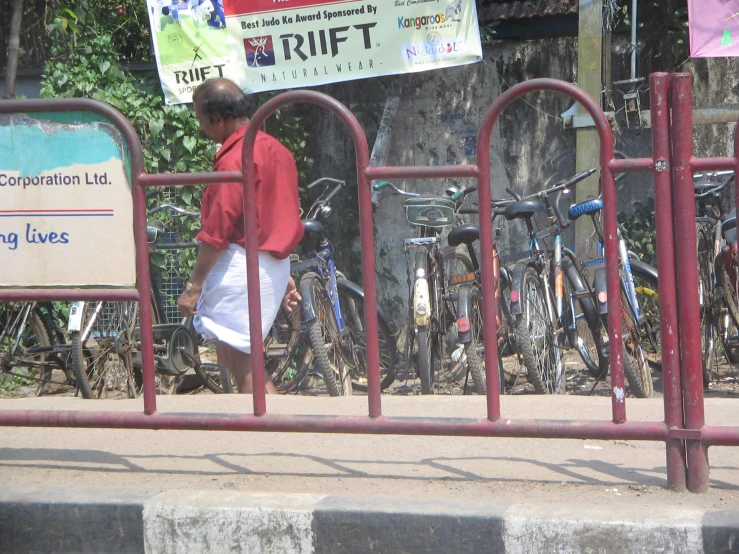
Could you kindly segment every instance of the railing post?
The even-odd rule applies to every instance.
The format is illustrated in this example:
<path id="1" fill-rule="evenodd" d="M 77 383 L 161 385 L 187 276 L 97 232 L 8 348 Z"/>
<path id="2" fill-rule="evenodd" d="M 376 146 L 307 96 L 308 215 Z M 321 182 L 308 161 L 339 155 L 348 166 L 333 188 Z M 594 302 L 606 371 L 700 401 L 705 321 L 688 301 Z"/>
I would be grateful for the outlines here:
<path id="1" fill-rule="evenodd" d="M 683 397 L 684 423 L 686 429 L 701 429 L 704 425 L 704 408 L 698 280 L 694 184 L 691 164 L 693 150 L 691 74 L 681 73 L 671 75 L 672 141 L 672 155 L 674 228 L 677 275 L 680 349 Z M 707 490 L 709 469 L 707 451 L 701 440 L 686 440 L 687 466 L 687 487 L 692 492 L 702 492 Z"/>
<path id="2" fill-rule="evenodd" d="M 669 99 L 669 75 L 665 73 L 651 74 L 650 81 L 652 124 L 652 141 L 655 187 L 654 191 L 655 205 L 659 207 L 655 212 L 655 225 L 657 233 L 657 257 L 659 281 L 659 306 L 660 312 L 665 421 L 669 429 L 683 428 L 683 413 L 681 388 L 677 309 L 675 254 L 672 201 L 672 181 L 670 171 L 670 122 Z M 685 445 L 680 439 L 667 439 L 666 444 L 666 459 L 668 487 L 682 492 L 686 487 Z"/>

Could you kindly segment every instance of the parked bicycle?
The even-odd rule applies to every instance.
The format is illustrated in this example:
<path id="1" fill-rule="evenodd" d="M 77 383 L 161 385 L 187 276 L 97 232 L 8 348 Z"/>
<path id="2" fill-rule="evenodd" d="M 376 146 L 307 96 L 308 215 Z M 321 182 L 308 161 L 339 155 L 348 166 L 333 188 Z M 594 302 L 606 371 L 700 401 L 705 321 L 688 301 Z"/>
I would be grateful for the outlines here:
<path id="1" fill-rule="evenodd" d="M 457 317 L 456 295 L 452 293 L 448 277 L 473 272 L 474 268 L 470 256 L 454 247 L 441 247 L 439 235 L 443 228 L 454 225 L 457 207 L 464 195 L 453 198 L 403 191 L 390 182 L 383 181 L 373 184 L 373 190 L 378 191 L 388 187 L 400 195 L 408 197 L 404 202 L 407 221 L 418 230 L 418 236 L 404 239 L 409 290 L 408 321 L 404 344 L 404 359 L 408 362 L 415 356 L 415 369 L 421 383 L 421 394 L 433 394 L 437 377 L 443 376 L 449 381 L 457 381 L 464 372 L 446 372 L 436 371 L 437 362 L 441 371 L 446 361 L 448 351 L 457 349 L 456 323 Z M 479 366 L 469 368 L 478 374 L 472 378 L 476 384 L 480 384 L 478 391 L 484 390 L 484 377 Z"/>
<path id="2" fill-rule="evenodd" d="M 661 370 L 661 341 L 658 304 L 658 275 L 656 269 L 643 262 L 634 254 L 627 250 L 626 243 L 619 228 L 618 233 L 618 252 L 621 294 L 618 303 L 622 312 L 624 353 L 623 364 L 624 373 L 633 393 L 642 398 L 653 396 L 652 366 Z M 580 280 L 583 286 L 583 294 L 590 297 L 600 316 L 600 326 L 594 319 L 591 325 L 600 362 L 597 366 L 586 361 L 586 365 L 593 375 L 601 379 L 607 374 L 608 364 L 607 312 L 612 301 L 607 296 L 604 249 L 604 236 L 600 218 L 604 200 L 600 197 L 572 205 L 568 213 L 571 222 L 586 214 L 591 217 L 598 244 L 596 258 L 586 259 L 575 265 L 574 270 L 581 275 Z M 592 280 L 587 279 L 585 273 L 593 273 Z M 585 316 L 589 321 L 593 318 L 585 312 Z"/>
<path id="3" fill-rule="evenodd" d="M 333 255 L 333 247 L 326 235 L 324 224 L 319 219 L 326 219 L 332 214 L 331 201 L 345 186 L 345 181 L 329 178 L 322 178 L 308 185 L 308 190 L 313 191 L 322 186 L 322 191 L 309 208 L 303 221 L 307 235 L 312 239 L 312 246 L 305 260 L 293 262 L 291 270 L 294 274 L 302 275 L 299 280 L 299 290 L 302 297 L 300 308 L 302 323 L 306 328 L 312 350 L 313 363 L 317 372 L 322 376 L 330 396 L 351 395 L 353 390 L 367 392 L 367 367 L 364 293 L 360 286 L 348 280 L 336 267 Z M 381 389 L 387 388 L 395 379 L 395 366 L 397 362 L 396 346 L 392 323 L 382 307 L 378 304 L 378 318 Z M 303 364 L 303 372 L 309 368 L 309 364 Z"/>
<path id="4" fill-rule="evenodd" d="M 0 368 L 4 385 L 6 379 L 13 381 L 7 384 L 7 388 L 12 389 L 19 385 L 31 388 L 34 395 L 39 396 L 49 391 L 50 389 L 75 385 L 75 379 L 69 363 L 70 350 L 61 327 L 56 323 L 57 313 L 51 302 L 8 302 L 0 304 Z"/>
<path id="5" fill-rule="evenodd" d="M 701 338 L 704 387 L 708 387 L 714 376 L 716 352 L 716 336 L 720 337 L 727 360 L 733 363 L 739 361 L 737 322 L 739 318 L 737 299 L 736 210 L 726 212 L 720 193 L 735 180 L 733 171 L 695 174 L 696 222 L 701 328 Z"/>
<path id="6" fill-rule="evenodd" d="M 128 397 L 136 397 L 141 391 L 143 382 L 139 317 L 139 304 L 135 302 L 100 302 L 76 302 L 72 304 L 68 324 L 71 346 L 71 360 L 77 386 L 84 398 L 101 397 L 106 390 L 124 388 Z M 214 392 L 224 392 L 224 382 L 231 380 L 226 368 L 217 364 L 202 362 L 198 349 L 199 337 L 190 318 L 170 323 L 165 310 L 158 269 L 150 258 L 153 330 L 155 370 L 158 376 L 158 392 L 173 394 L 185 374 L 192 369 L 204 386 Z M 162 222 L 150 221 L 147 230 L 150 253 L 162 248 L 170 250 L 197 247 L 196 243 L 161 243 L 163 228 Z M 181 216 L 199 217 L 199 213 L 187 211 L 169 204 L 164 204 L 148 210 L 149 217 L 163 210 Z"/>

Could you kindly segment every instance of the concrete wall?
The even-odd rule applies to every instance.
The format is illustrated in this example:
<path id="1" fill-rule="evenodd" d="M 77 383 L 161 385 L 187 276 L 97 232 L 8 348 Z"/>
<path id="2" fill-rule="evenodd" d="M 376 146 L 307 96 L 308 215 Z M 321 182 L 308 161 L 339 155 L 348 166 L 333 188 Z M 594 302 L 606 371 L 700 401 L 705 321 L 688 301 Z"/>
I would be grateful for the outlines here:
<path id="1" fill-rule="evenodd" d="M 528 79 L 546 76 L 577 83 L 577 41 L 573 37 L 532 41 L 502 41 L 485 47 L 483 62 L 458 68 L 322 87 L 322 91 L 336 97 L 352 109 L 366 128 L 371 149 L 386 97 L 400 95 L 400 104 L 395 121 L 388 165 L 438 165 L 475 163 L 476 134 L 485 111 L 499 94 L 510 86 Z M 491 152 L 492 194 L 494 198 L 506 197 L 505 188 L 511 186 L 523 194 L 533 192 L 558 179 L 574 174 L 575 131 L 564 129 L 560 114 L 572 106 L 572 101 L 560 95 L 536 93 L 517 101 L 505 111 L 493 133 Z M 376 242 L 378 270 L 381 276 L 380 291 L 388 305 L 402 310 L 407 298 L 406 263 L 402 248 L 402 239 L 415 234 L 406 221 L 401 198 L 386 191 L 375 209 Z M 699 107 L 737 102 L 739 61 L 732 59 L 686 61 L 681 69 L 695 75 L 694 106 Z M 348 134 L 331 114 L 314 115 L 320 139 L 316 157 L 316 170 L 323 175 L 342 175 L 355 185 L 354 151 Z M 733 143 L 735 123 L 697 126 L 695 132 L 696 156 L 728 155 Z M 618 115 L 616 147 L 630 157 L 651 156 L 651 134 L 649 129 L 627 127 L 621 111 Z M 619 184 L 619 211 L 631 212 L 636 205 L 653 197 L 653 183 L 649 174 L 634 174 Z M 612 55 L 614 79 L 628 78 L 629 56 L 625 39 L 614 40 Z M 467 185 L 447 180 L 396 181 L 398 186 L 407 190 L 440 194 L 451 184 Z M 499 243 L 504 248 L 525 239 L 522 224 L 501 221 Z M 337 238 L 339 258 L 358 260 L 359 245 L 343 243 Z M 349 226 L 357 221 L 355 198 L 351 196 L 343 208 Z M 649 109 L 649 91 L 646 82 L 641 95 L 642 109 Z M 362 280 L 358 263 L 351 263 L 348 271 L 356 280 Z M 623 98 L 615 92 L 612 106 L 618 111 L 623 107 Z M 640 60 L 639 75 L 649 74 L 649 60 Z"/>
<path id="2" fill-rule="evenodd" d="M 512 84 L 538 77 L 551 77 L 574 81 L 576 58 L 574 39 L 555 39 L 542 41 L 504 41 L 486 48 L 483 62 L 447 70 L 399 76 L 387 80 L 377 90 L 373 115 L 381 114 L 387 94 L 400 95 L 400 105 L 395 119 L 388 165 L 443 165 L 476 163 L 477 133 L 485 112 L 496 98 Z M 491 190 L 494 198 L 506 198 L 505 187 L 512 187 L 524 194 L 541 189 L 554 173 L 569 175 L 574 167 L 574 157 L 565 155 L 574 151 L 574 133 L 564 129 L 560 115 L 573 104 L 567 98 L 552 94 L 534 94 L 516 102 L 505 111 L 493 132 L 491 144 Z M 379 205 L 375 209 L 376 242 L 378 270 L 383 277 L 380 291 L 393 308 L 404 306 L 407 296 L 406 260 L 403 251 L 403 238 L 414 236 L 415 232 L 407 223 L 403 208 L 403 198 L 388 192 L 381 193 Z M 317 154 L 317 169 L 322 175 L 335 175 L 340 171 L 355 184 L 354 152 L 348 134 L 334 116 L 321 114 L 316 123 L 321 139 L 321 146 Z M 358 98 L 366 93 L 367 82 L 357 82 L 321 89 L 365 114 L 373 99 L 360 102 Z M 468 186 L 472 181 L 438 180 L 396 181 L 396 185 L 406 190 L 443 195 L 444 188 L 452 184 Z M 500 243 L 505 246 L 525 239 L 524 228 L 515 222 L 501 224 Z M 368 123 L 371 148 L 376 119 L 360 117 L 360 121 Z"/>

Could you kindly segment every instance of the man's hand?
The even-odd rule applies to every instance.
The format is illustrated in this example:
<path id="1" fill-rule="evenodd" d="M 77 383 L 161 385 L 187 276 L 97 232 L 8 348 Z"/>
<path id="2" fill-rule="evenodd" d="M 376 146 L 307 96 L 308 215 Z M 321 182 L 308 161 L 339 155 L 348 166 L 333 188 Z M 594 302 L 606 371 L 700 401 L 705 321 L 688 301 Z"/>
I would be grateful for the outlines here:
<path id="1" fill-rule="evenodd" d="M 197 312 L 195 308 L 200 298 L 200 291 L 189 291 L 185 290 L 180 296 L 177 301 L 177 305 L 183 318 L 192 316 Z"/>
<path id="2" fill-rule="evenodd" d="M 282 303 L 282 307 L 289 313 L 298 305 L 302 298 L 297 289 L 294 280 L 290 275 L 284 297 Z"/>

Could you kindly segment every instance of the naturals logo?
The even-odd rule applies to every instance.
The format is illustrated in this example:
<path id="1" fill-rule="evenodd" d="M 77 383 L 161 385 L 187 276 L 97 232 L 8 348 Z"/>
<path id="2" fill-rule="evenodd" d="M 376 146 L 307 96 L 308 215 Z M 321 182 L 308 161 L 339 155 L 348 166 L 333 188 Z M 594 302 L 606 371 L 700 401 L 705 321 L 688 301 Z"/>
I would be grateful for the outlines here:
<path id="1" fill-rule="evenodd" d="M 431 25 L 439 25 L 452 22 L 461 22 L 462 0 L 455 0 L 448 5 L 445 13 L 441 13 L 410 18 L 397 17 L 398 29 L 408 29 L 410 28 L 418 30 Z"/>
<path id="2" fill-rule="evenodd" d="M 244 39 L 244 44 L 247 63 L 248 67 L 255 67 L 274 66 L 276 63 L 274 49 L 271 36 L 261 36 L 259 37 L 253 37 Z"/>

